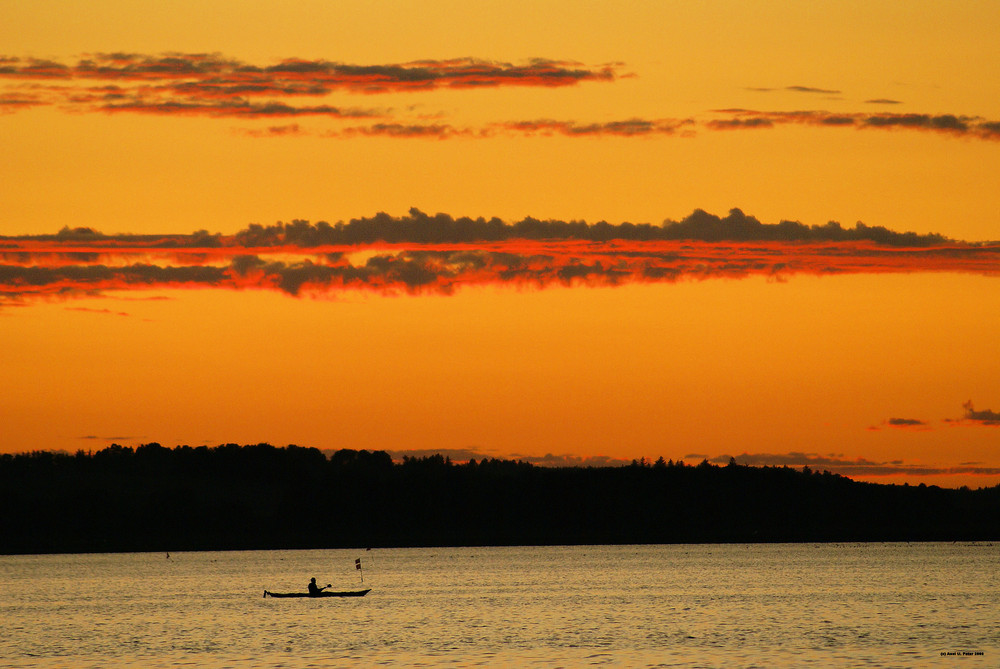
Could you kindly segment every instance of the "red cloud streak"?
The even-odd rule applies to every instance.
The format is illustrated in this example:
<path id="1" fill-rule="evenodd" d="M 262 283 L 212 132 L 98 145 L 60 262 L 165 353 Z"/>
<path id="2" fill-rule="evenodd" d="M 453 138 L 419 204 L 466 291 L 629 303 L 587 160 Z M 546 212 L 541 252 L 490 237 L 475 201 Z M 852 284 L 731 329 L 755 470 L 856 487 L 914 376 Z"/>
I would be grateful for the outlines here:
<path id="1" fill-rule="evenodd" d="M 257 65 L 214 54 L 171 53 L 158 55 L 101 52 L 71 63 L 0 55 L 0 113 L 11 113 L 34 106 L 56 105 L 69 111 L 247 118 L 283 118 L 305 116 L 356 118 L 386 116 L 386 110 L 348 109 L 327 105 L 294 105 L 286 100 L 304 97 L 320 98 L 336 92 L 372 94 L 449 89 L 516 87 L 567 87 L 587 81 L 611 81 L 617 78 L 616 65 L 592 67 L 566 61 L 535 59 L 519 64 L 464 58 L 448 60 L 424 60 L 407 63 L 364 65 L 292 58 L 270 65 Z M 416 126 L 409 126 L 409 132 L 393 131 L 393 125 L 386 124 L 352 134 L 380 134 L 395 137 L 417 136 Z"/>
<path id="2" fill-rule="evenodd" d="M 905 113 L 834 113 L 823 111 L 763 111 L 743 109 L 715 110 L 724 118 L 696 119 L 629 118 L 602 122 L 543 119 L 498 121 L 477 127 L 459 127 L 449 123 L 426 124 L 392 119 L 392 110 L 346 108 L 323 104 L 304 105 L 291 102 L 304 97 L 317 99 L 338 92 L 362 94 L 505 87 L 565 87 L 591 81 L 610 82 L 630 75 L 619 74 L 620 63 L 592 67 L 568 61 L 537 59 L 518 64 L 464 58 L 389 64 L 362 65 L 290 57 L 270 65 L 252 64 L 218 54 L 165 54 L 96 53 L 72 63 L 0 55 L 0 113 L 13 113 L 36 106 L 56 106 L 67 111 L 250 119 L 316 117 L 339 119 L 388 118 L 386 122 L 322 133 L 329 137 L 450 138 L 466 137 L 485 138 L 507 135 L 582 137 L 608 136 L 626 138 L 692 134 L 697 130 L 746 130 L 794 124 L 816 127 L 922 131 L 990 140 L 1000 140 L 1000 122 L 966 115 Z M 248 131 L 251 136 L 306 134 Z M 830 92 L 794 85 L 787 89 L 805 92 Z M 869 102 L 889 103 L 884 98 Z"/>
<path id="3" fill-rule="evenodd" d="M 906 130 L 926 131 L 956 136 L 966 136 L 992 140 L 1000 140 L 1000 122 L 990 121 L 977 117 L 948 114 L 937 115 L 913 113 L 834 113 L 823 111 L 798 111 L 790 112 L 758 111 L 742 109 L 717 110 L 730 118 L 707 121 L 705 125 L 712 130 L 741 130 L 773 127 L 780 124 L 795 124 L 822 127 L 850 127 L 859 129 Z"/>
<path id="4" fill-rule="evenodd" d="M 987 275 L 1000 275 L 1000 247 L 953 243 L 922 247 L 893 247 L 870 242 L 704 241 L 649 241 L 515 240 L 473 243 L 414 243 L 354 245 L 288 246 L 236 246 L 231 238 L 216 237 L 216 245 L 177 248 L 190 237 L 160 237 L 156 243 L 143 238 L 59 242 L 48 240 L 0 240 L 0 304 L 14 304 L 37 299 L 94 295 L 102 292 L 196 287 L 276 290 L 291 295 L 328 295 L 351 289 L 393 294 L 450 293 L 461 287 L 474 285 L 551 286 L 619 286 L 633 283 L 753 277 L 784 278 L 797 274 L 968 272 Z"/>
<path id="5" fill-rule="evenodd" d="M 590 67 L 566 61 L 535 59 L 519 64 L 464 58 L 445 60 L 425 60 L 395 64 L 361 65 L 290 57 L 272 65 L 257 65 L 214 54 L 116 54 L 98 53 L 71 64 L 30 58 L 0 57 L 0 79 L 45 82 L 115 82 L 132 87 L 145 86 L 147 90 L 202 99 L 237 98 L 261 95 L 324 95 L 335 90 L 363 93 L 461 88 L 512 86 L 556 87 L 574 85 L 582 81 L 609 81 L 616 78 L 615 66 Z"/>

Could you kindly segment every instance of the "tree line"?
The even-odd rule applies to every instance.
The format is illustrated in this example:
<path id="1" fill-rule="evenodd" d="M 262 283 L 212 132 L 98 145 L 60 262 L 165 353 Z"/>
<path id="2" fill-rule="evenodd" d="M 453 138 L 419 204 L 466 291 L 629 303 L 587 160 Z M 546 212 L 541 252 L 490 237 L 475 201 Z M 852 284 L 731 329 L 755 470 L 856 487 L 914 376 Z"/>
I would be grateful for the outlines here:
<path id="1" fill-rule="evenodd" d="M 393 461 L 386 452 L 344 449 L 327 454 L 315 448 L 261 444 L 166 448 L 154 442 L 133 448 L 116 445 L 94 452 L 60 453 L 46 451 L 0 456 L 0 553 L 90 552 L 472 545 L 525 545 L 733 542 L 1000 540 L 1000 486 L 976 490 L 863 483 L 833 473 L 777 467 L 723 466 L 659 460 L 615 467 L 542 467 L 519 461 L 492 459 L 456 463 L 439 455 Z"/>

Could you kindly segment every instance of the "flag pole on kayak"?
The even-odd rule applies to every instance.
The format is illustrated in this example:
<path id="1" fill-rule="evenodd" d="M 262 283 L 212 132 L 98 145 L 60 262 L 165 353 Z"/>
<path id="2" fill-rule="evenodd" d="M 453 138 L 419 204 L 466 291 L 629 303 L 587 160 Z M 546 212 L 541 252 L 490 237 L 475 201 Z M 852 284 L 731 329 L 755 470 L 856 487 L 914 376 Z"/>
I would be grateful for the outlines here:
<path id="1" fill-rule="evenodd" d="M 363 584 L 363 571 L 360 558 L 356 558 L 355 562 L 356 568 L 357 570 L 361 572 L 361 581 Z"/>

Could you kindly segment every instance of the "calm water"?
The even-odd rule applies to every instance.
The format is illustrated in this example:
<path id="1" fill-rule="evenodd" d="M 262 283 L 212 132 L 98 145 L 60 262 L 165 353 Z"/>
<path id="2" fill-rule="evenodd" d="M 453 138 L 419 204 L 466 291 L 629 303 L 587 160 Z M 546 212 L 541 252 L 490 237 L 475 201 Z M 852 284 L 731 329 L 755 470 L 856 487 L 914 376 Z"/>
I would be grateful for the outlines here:
<path id="1" fill-rule="evenodd" d="M 1000 667 L 1000 544 L 810 544 L 806 545 L 690 545 L 668 546 L 462 548 L 178 553 L 35 556 L 0 556 L 0 665 L 14 667 L 128 667 L 557 666 L 801 667 L 805 666 Z M 363 558 L 365 585 L 375 589 L 366 597 L 350 599 L 262 599 L 263 590 L 303 590 L 310 577 L 346 590 L 361 586 L 354 558 Z"/>

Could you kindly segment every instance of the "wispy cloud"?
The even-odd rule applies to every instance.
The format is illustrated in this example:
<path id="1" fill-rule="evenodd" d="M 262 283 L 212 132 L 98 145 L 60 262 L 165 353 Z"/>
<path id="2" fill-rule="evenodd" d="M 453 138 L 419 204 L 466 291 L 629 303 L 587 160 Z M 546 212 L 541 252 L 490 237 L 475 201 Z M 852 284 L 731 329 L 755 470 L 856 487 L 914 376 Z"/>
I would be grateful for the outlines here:
<path id="1" fill-rule="evenodd" d="M 759 467 L 782 467 L 799 468 L 806 467 L 819 472 L 825 471 L 850 477 L 917 476 L 967 475 L 980 476 L 994 476 L 1000 473 L 1000 467 L 990 466 L 980 462 L 964 462 L 951 465 L 932 465 L 906 462 L 902 460 L 881 461 L 864 458 L 848 459 L 839 454 L 822 454 L 791 451 L 786 453 L 743 453 L 735 456 L 724 454 L 712 457 L 702 454 L 694 453 L 685 455 L 681 461 L 694 465 L 704 460 L 716 465 L 728 465 L 732 459 L 739 465 Z M 554 467 L 617 467 L 629 465 L 634 460 L 604 456 L 582 456 L 567 454 L 534 456 L 517 453 L 485 453 L 474 448 L 462 449 L 423 449 L 388 451 L 393 460 L 401 461 L 405 458 L 422 458 L 437 455 L 448 458 L 457 463 L 494 458 L 519 461 L 541 466 Z"/>
<path id="2" fill-rule="evenodd" d="M 484 136 L 489 133 L 486 129 L 479 131 L 468 128 L 460 128 L 444 123 L 425 124 L 421 123 L 378 123 L 373 125 L 351 127 L 338 132 L 334 131 L 327 133 L 327 136 L 344 137 L 364 136 L 369 137 L 450 139 L 456 137 L 471 137 Z"/>
<path id="3" fill-rule="evenodd" d="M 353 64 L 316 59 L 286 58 L 270 64 L 250 63 L 216 53 L 170 53 L 164 54 L 96 53 L 71 62 L 0 55 L 0 113 L 9 114 L 43 105 L 74 113 L 130 114 L 228 119 L 319 119 L 350 123 L 370 118 L 368 123 L 314 130 L 290 125 L 238 130 L 245 136 L 420 139 L 495 138 L 504 136 L 641 138 L 697 135 L 699 131 L 760 129 L 792 124 L 816 127 L 924 131 L 989 140 L 1000 139 L 1000 122 L 958 114 L 880 113 L 723 109 L 682 118 L 625 117 L 598 121 L 575 118 L 516 118 L 466 125 L 440 114 L 432 123 L 404 109 L 348 106 L 318 100 L 339 93 L 374 96 L 379 94 L 510 87 L 572 87 L 588 82 L 614 82 L 634 75 L 622 73 L 622 62 L 592 66 L 570 61 L 537 58 L 515 63 L 466 58 L 382 64 Z M 750 88 L 762 92 L 782 91 L 799 95 L 840 95 L 840 89 L 793 84 L 780 88 Z M 864 104 L 895 105 L 899 100 L 873 97 Z"/>
<path id="4" fill-rule="evenodd" d="M 550 286 L 618 286 L 627 284 L 760 276 L 779 280 L 798 274 L 890 273 L 941 271 L 1000 275 L 1000 246 L 949 241 L 938 235 L 915 235 L 862 224 L 846 229 L 835 223 L 812 227 L 789 221 L 766 225 L 734 208 L 725 218 L 699 210 L 680 221 L 665 221 L 662 225 L 525 219 L 509 225 L 497 219 L 455 219 L 445 214 L 430 216 L 413 208 L 407 216 L 394 217 L 384 214 L 334 225 L 301 221 L 264 226 L 255 224 L 229 237 L 200 231 L 189 235 L 103 235 L 89 229 L 65 229 L 56 235 L 0 238 L 0 304 L 11 304 L 39 299 L 63 299 L 119 291 L 184 288 L 268 289 L 292 295 L 330 296 L 345 290 L 368 290 L 389 294 L 452 293 L 463 286 L 492 284 L 544 288 Z"/>
<path id="5" fill-rule="evenodd" d="M 119 311 L 114 311 L 110 309 L 99 309 L 79 307 L 67 307 L 67 310 L 89 313 L 107 315 L 122 316 L 127 317 L 131 315 L 127 312 Z"/>
<path id="6" fill-rule="evenodd" d="M 521 64 L 465 58 L 445 60 L 425 60 L 396 64 L 355 64 L 295 58 L 287 58 L 270 65 L 252 64 L 218 54 L 171 53 L 158 55 L 126 53 L 96 53 L 72 63 L 30 58 L 0 57 L 0 78 L 22 81 L 91 81 L 137 83 L 159 86 L 159 90 L 196 98 L 226 98 L 266 95 L 324 95 L 334 90 L 371 94 L 384 92 L 446 88 L 477 88 L 493 86 L 568 86 L 584 81 L 610 81 L 616 77 L 616 65 L 590 67 L 574 62 L 536 58 Z"/>
<path id="7" fill-rule="evenodd" d="M 259 103 L 237 98 L 222 100 L 150 100 L 139 98 L 123 101 L 117 101 L 103 105 L 101 110 L 108 113 L 132 113 L 179 116 L 202 116 L 236 118 L 280 118 L 310 116 L 318 116 L 342 119 L 351 119 L 382 116 L 382 112 L 374 110 L 348 109 L 326 105 L 317 105 L 295 106 L 275 101 Z"/>
<path id="8" fill-rule="evenodd" d="M 826 470 L 830 472 L 847 476 L 889 476 L 898 475 L 921 476 L 964 475 L 994 476 L 1000 473 L 1000 467 L 988 466 L 981 463 L 961 463 L 954 465 L 933 465 L 910 463 L 900 460 L 882 461 L 863 458 L 848 459 L 836 454 L 826 455 L 793 451 L 781 454 L 763 453 L 744 453 L 733 456 L 726 454 L 708 459 L 713 464 L 727 464 L 733 457 L 738 464 L 756 466 L 775 466 L 802 467 L 806 466 L 818 471 Z"/>
<path id="9" fill-rule="evenodd" d="M 495 128 L 528 135 L 598 136 L 607 135 L 628 137 L 658 135 L 671 135 L 683 128 L 694 124 L 694 120 L 677 120 L 665 119 L 649 120 L 637 118 L 601 123 L 583 123 L 571 121 L 560 121 L 548 119 L 525 121 L 516 121 L 495 124 Z"/>
<path id="10" fill-rule="evenodd" d="M 422 458 L 439 455 L 458 463 L 464 463 L 474 459 L 478 461 L 493 459 L 512 460 L 547 467 L 616 467 L 630 464 L 631 460 L 598 455 L 594 456 L 581 456 L 570 454 L 562 454 L 558 455 L 550 453 L 540 456 L 517 453 L 485 453 L 479 450 L 471 449 L 426 449 L 392 450 L 386 451 L 394 460 L 401 461 L 405 458 Z"/>
<path id="11" fill-rule="evenodd" d="M 749 87 L 745 89 L 754 92 L 768 93 L 781 91 L 786 92 L 814 94 L 839 95 L 842 91 L 833 89 L 829 89 L 810 86 L 796 85 L 791 85 L 782 87 Z"/>
<path id="12" fill-rule="evenodd" d="M 369 95 L 423 91 L 512 87 L 567 87 L 590 81 L 614 81 L 619 65 L 586 66 L 575 62 L 535 58 L 519 64 L 466 58 L 446 60 L 425 60 L 396 64 L 357 64 L 290 58 L 268 65 L 248 63 L 218 54 L 167 54 L 97 53 L 71 63 L 0 55 L 0 111 L 11 112 L 32 106 L 55 105 L 67 111 L 254 118 L 308 116 L 347 118 L 386 116 L 386 110 L 347 108 L 324 104 L 303 105 L 292 101 L 302 98 L 321 98 L 337 92 Z"/>
<path id="13" fill-rule="evenodd" d="M 619 138 L 666 137 L 689 137 L 697 135 L 699 131 L 723 131 L 767 129 L 785 125 L 796 125 L 823 128 L 851 128 L 859 130 L 887 130 L 932 132 L 948 136 L 987 140 L 1000 140 L 1000 122 L 970 116 L 890 113 L 834 113 L 819 111 L 774 112 L 733 109 L 713 111 L 724 118 L 646 119 L 634 117 L 615 121 L 595 122 L 548 119 L 518 120 L 491 123 L 483 126 L 458 126 L 445 122 L 431 124 L 387 122 L 324 132 L 323 136 L 346 138 L 366 136 L 384 136 L 402 138 L 418 137 L 440 139 L 463 138 L 493 138 L 503 136 L 554 137 L 615 137 Z"/>
<path id="14" fill-rule="evenodd" d="M 785 88 L 785 90 L 793 92 L 828 94 L 841 94 L 840 90 L 820 88 L 816 87 L 797 85 L 793 85 Z"/>
<path id="15" fill-rule="evenodd" d="M 729 118 L 708 120 L 705 124 L 711 130 L 730 130 L 764 128 L 787 124 L 793 124 L 831 128 L 843 128 L 923 131 L 993 140 L 1000 139 L 1000 122 L 991 121 L 978 117 L 947 114 L 939 115 L 912 113 L 834 113 L 823 111 L 761 111 L 742 109 L 724 109 L 715 111 Z"/>
<path id="16" fill-rule="evenodd" d="M 1000 122 L 958 115 L 836 113 L 817 111 L 772 112 L 737 109 L 713 111 L 724 118 L 646 119 L 634 117 L 615 121 L 587 122 L 572 120 L 541 119 L 495 122 L 480 126 L 460 126 L 444 121 L 432 123 L 406 123 L 389 121 L 316 133 L 324 137 L 346 138 L 363 137 L 426 138 L 440 139 L 469 138 L 485 139 L 506 136 L 587 138 L 592 137 L 639 138 L 646 137 L 692 137 L 703 131 L 724 131 L 768 129 L 786 125 L 797 125 L 831 129 L 884 130 L 932 132 L 948 136 L 987 140 L 1000 140 Z M 212 114 L 250 117 L 254 114 L 264 116 L 263 111 L 243 110 L 234 104 L 231 111 L 221 106 Z M 339 113 L 341 118 L 362 118 L 367 115 L 378 116 L 378 111 L 352 110 Z M 303 115 L 324 113 L 322 109 L 314 110 L 304 108 L 300 111 L 289 109 L 285 115 Z M 204 113 L 217 107 L 207 106 Z M 325 115 L 335 116 L 334 110 Z"/>
<path id="17" fill-rule="evenodd" d="M 250 128 L 240 129 L 236 132 L 250 136 L 259 137 L 275 137 L 299 135 L 304 133 L 303 128 L 297 123 L 283 125 L 271 126 L 262 129 L 256 128 Z"/>
<path id="18" fill-rule="evenodd" d="M 41 106 L 48 104 L 42 96 L 36 94 L 25 92 L 10 92 L 8 93 L 0 93 L 0 114 L 7 113 L 11 113 L 32 107 Z"/>
<path id="19" fill-rule="evenodd" d="M 971 400 L 963 404 L 964 414 L 961 418 L 944 418 L 937 422 L 952 426 L 982 426 L 995 427 L 1000 426 L 1000 412 L 989 410 L 976 410 Z M 925 431 L 932 430 L 935 422 L 922 419 L 893 417 L 885 420 L 879 425 L 873 425 L 867 429 L 877 431 L 884 427 L 895 429 Z"/>
<path id="20" fill-rule="evenodd" d="M 377 123 L 366 126 L 354 126 L 339 130 L 325 131 L 322 136 L 348 138 L 363 136 L 374 137 L 450 139 L 455 138 L 492 138 L 500 136 L 553 136 L 576 137 L 647 137 L 659 135 L 673 135 L 693 126 L 694 120 L 670 120 L 666 119 L 648 120 L 634 118 L 625 120 L 596 123 L 583 123 L 572 121 L 545 119 L 522 121 L 499 122 L 477 127 L 462 127 L 443 122 L 433 123 Z"/>

